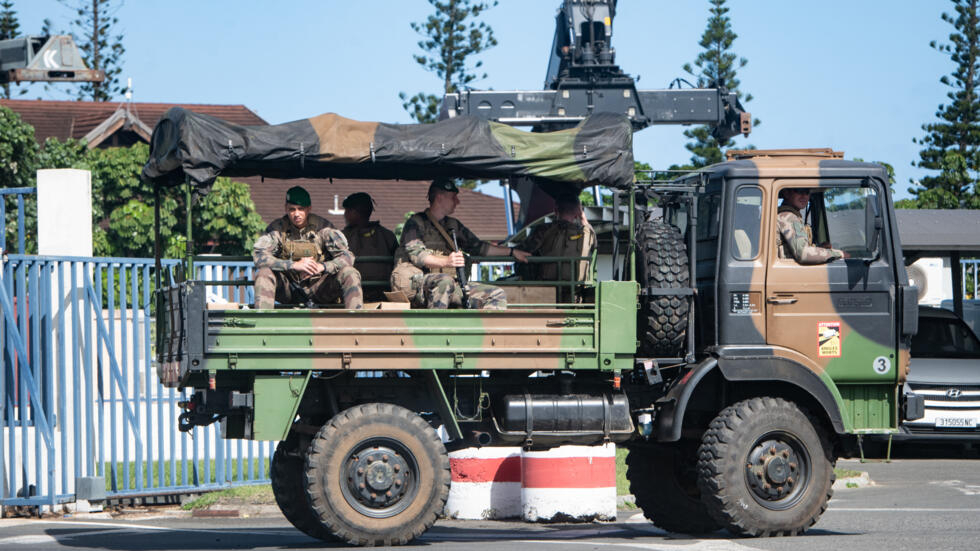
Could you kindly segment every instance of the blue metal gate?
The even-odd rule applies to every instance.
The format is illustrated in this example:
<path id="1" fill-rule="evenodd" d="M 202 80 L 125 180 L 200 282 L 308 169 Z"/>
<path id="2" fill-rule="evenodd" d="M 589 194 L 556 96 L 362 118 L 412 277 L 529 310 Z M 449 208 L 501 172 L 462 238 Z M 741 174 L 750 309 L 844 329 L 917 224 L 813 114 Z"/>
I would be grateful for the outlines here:
<path id="1" fill-rule="evenodd" d="M 215 425 L 184 434 L 177 431 L 178 402 L 186 396 L 159 384 L 152 359 L 153 327 L 151 292 L 155 274 L 153 259 L 27 256 L 18 254 L 5 258 L 0 276 L 0 420 L 0 468 L 0 505 L 42 506 L 74 501 L 76 482 L 81 477 L 104 477 L 108 497 L 177 493 L 267 481 L 274 442 L 224 441 Z M 205 280 L 250 279 L 251 262 L 197 262 L 197 277 Z M 251 288 L 215 286 L 210 298 L 214 301 L 234 300 L 252 302 Z M 163 264 L 168 279 L 177 262 L 170 259 Z"/>

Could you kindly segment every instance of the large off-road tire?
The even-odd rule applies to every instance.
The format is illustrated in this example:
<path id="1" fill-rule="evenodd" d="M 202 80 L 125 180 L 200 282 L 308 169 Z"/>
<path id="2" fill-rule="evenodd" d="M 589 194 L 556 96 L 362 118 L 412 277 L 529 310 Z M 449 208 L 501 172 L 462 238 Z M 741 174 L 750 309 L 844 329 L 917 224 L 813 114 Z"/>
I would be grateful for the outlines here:
<path id="1" fill-rule="evenodd" d="M 648 220 L 639 225 L 637 233 L 637 277 L 642 288 L 649 287 L 671 289 L 688 287 L 690 278 L 687 249 L 680 231 L 675 227 L 657 220 Z M 689 299 L 685 296 L 646 296 L 641 302 L 638 325 L 642 354 L 654 356 L 675 356 L 681 352 L 685 339 L 689 312 Z"/>
<path id="2" fill-rule="evenodd" d="M 298 439 L 293 435 L 278 444 L 271 463 L 270 472 L 271 486 L 276 502 L 286 519 L 295 527 L 309 536 L 326 541 L 335 541 L 334 537 L 326 527 L 322 525 L 310 506 L 307 499 L 304 480 L 305 454 L 299 448 Z"/>
<path id="3" fill-rule="evenodd" d="M 826 436 L 819 423 L 794 404 L 778 398 L 762 397 L 742 401 L 723 410 L 712 422 L 704 435 L 699 449 L 698 482 L 704 502 L 710 514 L 733 534 L 750 536 L 775 536 L 800 534 L 814 524 L 826 509 L 832 494 L 834 457 Z"/>
<path id="4" fill-rule="evenodd" d="M 419 416 L 408 410 L 391 404 L 373 403 L 354 407 L 340 413 L 323 426 L 312 442 L 306 463 L 305 475 L 307 498 L 320 521 L 331 533 L 350 544 L 365 546 L 406 544 L 426 531 L 444 508 L 450 485 L 449 459 L 444 446 L 435 430 Z"/>
<path id="5" fill-rule="evenodd" d="M 627 472 L 631 492 L 647 519 L 660 528 L 673 532 L 695 534 L 712 532 L 721 529 L 721 524 L 711 517 L 702 501 L 697 483 L 697 461 L 695 444 L 690 442 L 656 444 L 640 447 L 631 447 L 626 458 Z"/>

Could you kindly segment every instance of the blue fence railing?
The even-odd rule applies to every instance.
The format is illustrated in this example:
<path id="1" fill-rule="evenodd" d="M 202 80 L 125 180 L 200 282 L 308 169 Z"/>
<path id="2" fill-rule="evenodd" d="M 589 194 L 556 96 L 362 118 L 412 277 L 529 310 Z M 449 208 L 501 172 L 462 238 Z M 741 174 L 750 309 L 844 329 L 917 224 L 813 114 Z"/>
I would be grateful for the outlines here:
<path id="1" fill-rule="evenodd" d="M 185 433 L 177 431 L 178 401 L 186 399 L 183 393 L 159 385 L 152 356 L 154 322 L 150 306 L 156 268 L 152 259 L 26 256 L 9 254 L 0 271 L 0 417 L 0 505 L 50 506 L 74 500 L 76 479 L 83 477 L 103 477 L 109 497 L 183 492 L 267 481 L 274 443 L 223 440 L 216 424 Z M 197 278 L 206 280 L 251 279 L 251 262 L 197 261 Z M 252 302 L 251 287 L 213 286 L 213 300 Z M 169 281 L 178 261 L 164 260 L 165 280 Z"/>
<path id="2" fill-rule="evenodd" d="M 17 220 L 16 225 L 17 253 L 24 254 L 26 249 L 25 240 L 26 236 L 25 223 L 25 196 L 36 194 L 37 187 L 23 187 L 21 188 L 6 188 L 0 189 L 0 223 L 3 227 L 3 231 L 0 231 L 0 253 L 7 251 L 6 232 L 6 199 L 10 196 L 15 196 L 17 205 Z"/>

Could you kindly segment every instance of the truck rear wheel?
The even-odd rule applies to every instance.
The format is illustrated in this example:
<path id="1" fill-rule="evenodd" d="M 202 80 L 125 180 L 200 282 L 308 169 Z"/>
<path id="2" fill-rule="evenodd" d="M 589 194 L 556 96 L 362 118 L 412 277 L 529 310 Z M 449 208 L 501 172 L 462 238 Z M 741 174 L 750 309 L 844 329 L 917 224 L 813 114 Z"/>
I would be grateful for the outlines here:
<path id="1" fill-rule="evenodd" d="M 278 444 L 272 459 L 270 470 L 271 487 L 277 504 L 285 517 L 292 525 L 309 536 L 326 541 L 335 540 L 327 528 L 321 524 L 318 517 L 314 514 L 307 501 L 303 474 L 305 463 L 304 455 L 297 449 L 299 444 L 295 436 L 291 436 Z"/>
<path id="2" fill-rule="evenodd" d="M 409 410 L 391 404 L 373 403 L 354 407 L 340 413 L 323 426 L 314 439 L 307 458 L 305 476 L 307 497 L 314 512 L 331 533 L 353 545 L 391 545 L 406 544 L 426 531 L 443 509 L 449 492 L 450 478 L 448 454 L 436 431 L 420 417 Z"/>
<path id="3" fill-rule="evenodd" d="M 688 287 L 690 278 L 686 245 L 680 231 L 675 227 L 657 220 L 647 220 L 638 227 L 637 237 L 637 277 L 642 288 L 675 289 Z M 683 346 L 688 322 L 689 304 L 687 296 L 646 296 L 642 301 L 638 322 L 642 353 L 654 356 L 673 356 L 679 353 Z"/>
<path id="4" fill-rule="evenodd" d="M 694 534 L 712 532 L 720 529 L 721 525 L 710 516 L 700 496 L 700 490 L 697 485 L 697 458 L 692 443 L 658 444 L 640 447 L 631 447 L 626 458 L 628 480 L 637 505 L 654 525 L 672 532 Z"/>
<path id="5" fill-rule="evenodd" d="M 834 459 L 827 438 L 817 422 L 794 404 L 779 398 L 763 397 L 742 401 L 723 410 L 712 422 L 703 437 L 699 450 L 698 481 L 702 496 L 710 514 L 732 533 L 750 536 L 775 536 L 800 534 L 815 523 L 826 509 L 832 493 Z"/>

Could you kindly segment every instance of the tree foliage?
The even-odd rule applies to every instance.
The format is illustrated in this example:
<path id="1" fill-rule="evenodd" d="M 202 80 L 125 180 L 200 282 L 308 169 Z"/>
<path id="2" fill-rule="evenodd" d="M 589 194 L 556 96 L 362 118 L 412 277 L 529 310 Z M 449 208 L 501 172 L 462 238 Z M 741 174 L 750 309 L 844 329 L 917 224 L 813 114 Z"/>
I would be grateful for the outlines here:
<path id="1" fill-rule="evenodd" d="M 428 0 L 435 10 L 424 22 L 410 22 L 412 29 L 425 38 L 417 43 L 422 52 L 413 56 L 414 60 L 425 69 L 434 73 L 442 80 L 442 94 L 463 90 L 476 80 L 486 78 L 486 74 L 479 75 L 477 71 L 482 67 L 482 61 L 476 61 L 470 66 L 470 59 L 497 44 L 491 26 L 478 20 L 483 11 L 497 5 L 497 1 L 467 0 Z M 406 111 L 419 123 L 436 122 L 442 95 L 420 92 L 410 97 L 402 91 L 399 96 Z"/>
<path id="2" fill-rule="evenodd" d="M 123 3 L 116 0 L 59 0 L 60 3 L 74 12 L 74 18 L 71 22 L 72 36 L 79 48 L 86 65 L 92 70 L 103 70 L 106 79 L 102 82 L 81 83 L 78 89 L 78 100 L 89 99 L 93 101 L 109 101 L 123 92 L 119 77 L 122 71 L 122 59 L 125 49 L 122 42 L 124 37 L 122 33 L 114 34 L 119 21 L 115 15 Z"/>
<path id="3" fill-rule="evenodd" d="M 96 256 L 124 256 L 147 257 L 153 255 L 153 187 L 140 180 L 139 174 L 148 157 L 148 145 L 141 143 L 126 148 L 88 149 L 84 142 L 70 139 L 65 141 L 49 138 L 40 148 L 35 141 L 33 128 L 22 121 L 17 114 L 5 107 L 0 107 L 0 183 L 4 187 L 36 187 L 36 170 L 48 168 L 71 168 L 89 170 L 92 176 L 93 251 Z M 247 184 L 219 177 L 210 192 L 193 205 L 193 235 L 197 251 L 237 255 L 249 254 L 254 239 L 264 227 L 251 199 Z M 183 192 L 179 189 L 168 189 L 162 194 L 161 213 L 161 232 L 163 252 L 168 257 L 183 256 L 186 221 Z M 26 253 L 36 253 L 36 203 L 34 195 L 27 195 L 25 202 Z M 16 241 L 16 199 L 11 197 L 7 204 L 7 243 Z"/>
<path id="4" fill-rule="evenodd" d="M 738 57 L 731 49 L 737 35 L 732 29 L 728 8 L 725 4 L 726 0 L 710 0 L 710 16 L 699 43 L 703 50 L 693 62 L 693 67 L 690 63 L 683 65 L 683 70 L 696 78 L 697 87 L 713 87 L 724 88 L 734 93 L 746 104 L 752 100 L 751 94 L 743 95 L 739 88 L 740 82 L 737 77 L 737 70 L 747 65 L 747 59 Z M 696 168 L 723 161 L 722 148 L 732 148 L 736 143 L 731 139 L 721 144 L 711 135 L 711 126 L 698 126 L 684 131 L 684 136 L 692 141 L 684 146 L 692 153 L 691 164 Z M 752 126 L 758 126 L 760 121 L 755 119 Z"/>
<path id="5" fill-rule="evenodd" d="M 980 192 L 977 182 L 980 169 L 980 99 L 978 95 L 978 81 L 980 77 L 980 20 L 978 16 L 978 0 L 951 0 L 956 14 L 942 13 L 942 20 L 954 27 L 947 44 L 931 41 L 930 46 L 944 55 L 948 55 L 955 65 L 953 72 L 940 78 L 940 82 L 949 88 L 946 94 L 948 103 L 939 105 L 935 116 L 938 121 L 921 125 L 926 136 L 912 141 L 923 147 L 914 166 L 939 173 L 924 177 L 915 186 L 908 188 L 921 208 L 977 208 Z"/>

